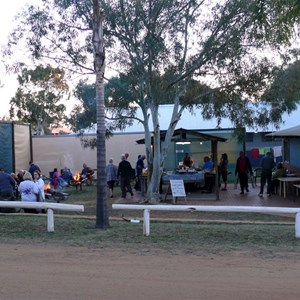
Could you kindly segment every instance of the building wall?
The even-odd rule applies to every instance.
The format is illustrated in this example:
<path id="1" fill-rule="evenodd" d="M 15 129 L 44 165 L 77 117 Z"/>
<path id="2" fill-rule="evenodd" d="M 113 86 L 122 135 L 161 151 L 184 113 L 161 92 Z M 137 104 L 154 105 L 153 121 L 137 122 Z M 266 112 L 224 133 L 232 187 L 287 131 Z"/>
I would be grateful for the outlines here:
<path id="1" fill-rule="evenodd" d="M 80 139 L 72 135 L 59 135 L 57 136 L 34 136 L 32 140 L 33 146 L 33 154 L 34 162 L 39 165 L 44 175 L 48 176 L 50 172 L 56 167 L 60 170 L 66 166 L 71 169 L 72 173 L 82 170 L 82 164 L 85 163 L 92 168 L 96 169 L 96 149 L 84 148 L 81 146 Z M 115 165 L 119 163 L 121 154 L 128 152 L 130 164 L 134 167 L 139 154 L 145 154 L 145 145 L 136 143 L 137 140 L 145 138 L 143 133 L 124 133 L 122 134 L 116 134 L 107 140 L 106 145 L 106 161 L 113 157 Z M 174 143 L 171 144 L 169 154 L 165 163 L 165 169 L 170 170 L 175 170 L 182 159 L 185 152 L 190 152 L 197 166 L 201 167 L 203 164 L 203 157 L 211 155 L 211 141 L 207 142 L 193 142 L 189 145 L 177 145 Z M 232 134 L 233 130 L 220 130 L 204 131 L 208 134 L 220 136 L 228 139 L 227 142 L 218 142 L 218 156 L 217 161 L 218 163 L 222 153 L 228 153 L 229 165 L 230 172 L 234 170 L 236 160 L 239 154 L 239 151 L 243 149 L 243 143 L 239 143 Z M 177 151 L 182 149 L 183 152 Z M 93 134 L 91 137 L 95 137 Z"/>
<path id="2" fill-rule="evenodd" d="M 96 156 L 96 149 L 84 148 L 81 145 L 80 139 L 72 135 L 61 135 L 57 136 L 34 136 L 32 139 L 34 162 L 39 165 L 44 175 L 49 177 L 49 172 L 55 168 L 61 169 L 65 166 L 69 167 L 73 173 L 77 171 L 81 171 L 83 163 L 86 163 L 91 168 L 95 169 L 97 165 Z M 145 150 L 144 145 L 137 145 L 136 140 L 143 138 L 143 134 L 117 134 L 107 140 L 106 145 L 106 162 L 109 158 L 113 158 L 116 165 L 119 163 L 121 154 L 128 152 L 130 155 L 129 160 L 134 168 L 138 154 L 144 154 Z M 93 134 L 91 137 L 95 137 Z"/>
<path id="3" fill-rule="evenodd" d="M 165 169 L 170 170 L 175 170 L 178 166 L 179 162 L 181 162 L 185 153 L 188 152 L 193 159 L 196 167 L 202 167 L 204 163 L 204 156 L 211 156 L 212 152 L 211 141 L 200 142 L 198 141 L 196 142 L 194 141 L 189 144 L 182 145 L 173 143 L 170 147 L 170 152 L 167 159 L 165 163 Z M 201 132 L 206 134 L 213 135 L 220 137 L 226 138 L 228 140 L 225 142 L 218 142 L 218 154 L 216 159 L 217 163 L 220 161 L 221 155 L 223 153 L 227 153 L 229 162 L 229 171 L 233 173 L 234 171 L 236 161 L 240 151 L 244 148 L 244 142 L 239 142 L 233 134 L 233 129 L 225 129 L 223 130 L 201 130 Z"/>
<path id="4" fill-rule="evenodd" d="M 289 144 L 290 143 L 289 147 L 290 155 L 290 162 L 292 165 L 297 167 L 300 168 L 300 154 L 299 156 L 300 150 L 300 138 L 299 138 L 293 137 L 295 138 L 290 138 Z"/>
<path id="5" fill-rule="evenodd" d="M 260 164 L 261 159 L 265 154 L 268 150 L 269 151 L 275 147 L 283 147 L 283 144 L 282 139 L 275 138 L 271 136 L 265 136 L 270 132 L 262 132 L 256 133 L 250 132 L 246 134 L 247 138 L 246 143 L 246 154 L 249 158 L 251 162 L 253 168 L 258 167 Z M 283 156 L 281 155 L 277 156 L 276 154 L 276 162 L 282 161 L 283 160 Z M 259 155 L 257 158 L 253 153 L 253 149 L 258 149 L 259 151 Z M 282 154 L 282 149 L 281 152 Z"/>

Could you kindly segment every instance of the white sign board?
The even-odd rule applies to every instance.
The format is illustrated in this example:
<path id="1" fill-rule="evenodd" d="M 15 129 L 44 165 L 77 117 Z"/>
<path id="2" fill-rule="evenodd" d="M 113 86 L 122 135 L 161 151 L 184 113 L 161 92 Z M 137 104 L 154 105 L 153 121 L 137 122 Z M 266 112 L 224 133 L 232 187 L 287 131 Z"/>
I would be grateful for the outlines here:
<path id="1" fill-rule="evenodd" d="M 184 185 L 183 180 L 170 180 L 172 195 L 174 197 L 186 197 L 186 194 Z"/>

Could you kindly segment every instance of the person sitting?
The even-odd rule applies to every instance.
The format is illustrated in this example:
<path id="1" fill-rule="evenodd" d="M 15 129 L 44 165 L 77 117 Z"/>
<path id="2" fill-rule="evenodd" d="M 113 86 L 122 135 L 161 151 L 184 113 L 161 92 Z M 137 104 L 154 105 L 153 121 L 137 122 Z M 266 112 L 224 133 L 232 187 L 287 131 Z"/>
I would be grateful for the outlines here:
<path id="1" fill-rule="evenodd" d="M 278 178 L 285 177 L 286 177 L 286 170 L 281 162 L 277 164 L 276 169 L 273 173 L 272 175 L 271 184 L 271 192 L 272 194 L 275 193 L 279 186 L 279 182 Z"/>
<path id="2" fill-rule="evenodd" d="M 69 182 L 73 180 L 73 176 L 70 169 L 65 166 L 64 169 L 61 170 L 61 178 L 66 182 L 69 184 L 71 183 Z"/>
<path id="3" fill-rule="evenodd" d="M 2 168 L 0 168 L 0 200 L 13 201 L 15 200 L 14 189 L 16 188 L 17 184 L 17 183 L 11 175 L 7 173 L 6 174 Z M 9 208 L 0 208 L 0 211 L 3 212 L 15 212 L 15 209 Z"/>
<path id="4" fill-rule="evenodd" d="M 52 182 L 52 184 L 55 190 L 56 189 L 59 187 L 59 175 L 58 170 L 59 169 L 55 168 L 54 169 L 51 176 Z"/>
<path id="5" fill-rule="evenodd" d="M 19 196 L 18 188 L 19 182 L 20 184 L 17 174 L 13 173 L 9 174 L 12 176 L 16 183 L 16 184 L 13 190 L 14 195 L 17 200 Z"/>
<path id="6" fill-rule="evenodd" d="M 185 157 L 184 155 L 182 163 L 183 167 L 189 168 L 193 168 L 194 166 L 194 162 L 190 155 L 188 154 L 190 153 L 185 153 Z"/>
<path id="7" fill-rule="evenodd" d="M 93 181 L 93 177 L 94 171 L 84 163 L 83 165 L 83 169 L 81 173 L 81 177 L 84 179 L 86 179 L 87 184 L 92 185 Z"/>

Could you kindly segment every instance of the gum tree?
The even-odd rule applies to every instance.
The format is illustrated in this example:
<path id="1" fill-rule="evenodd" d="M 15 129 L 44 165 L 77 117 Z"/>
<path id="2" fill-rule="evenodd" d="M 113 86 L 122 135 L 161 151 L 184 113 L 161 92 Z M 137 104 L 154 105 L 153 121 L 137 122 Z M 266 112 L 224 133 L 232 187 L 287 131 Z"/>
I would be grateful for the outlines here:
<path id="1" fill-rule="evenodd" d="M 10 101 L 10 117 L 14 119 L 16 117 L 21 121 L 30 123 L 33 129 L 37 135 L 44 135 L 46 131 L 50 131 L 50 125 L 57 125 L 63 117 L 66 107 L 61 101 L 64 95 L 68 90 L 69 88 L 64 77 L 64 71 L 58 68 L 53 68 L 49 65 L 45 66 L 40 65 L 33 69 L 24 68 L 18 78 L 19 86 L 15 95 Z"/>
<path id="2" fill-rule="evenodd" d="M 294 24 L 298 21 L 297 2 L 291 1 L 252 0 L 225 0 L 217 2 L 206 0 L 149 0 L 145 1 L 115 0 L 107 1 L 99 0 L 99 4 L 105 16 L 103 28 L 106 48 L 106 60 L 119 74 L 119 87 L 110 87 L 111 91 L 108 101 L 109 115 L 114 122 L 124 118 L 139 120 L 143 124 L 145 132 L 146 150 L 149 172 L 148 196 L 151 202 L 158 201 L 158 189 L 161 172 L 172 135 L 184 109 L 192 110 L 195 105 L 202 109 L 202 114 L 206 119 L 229 117 L 236 127 L 265 125 L 269 122 L 280 123 L 280 115 L 272 113 L 272 102 L 266 114 L 256 107 L 264 91 L 270 84 L 274 75 L 274 65 L 277 57 L 283 62 L 297 56 L 297 51 L 284 53 L 284 59 L 275 53 L 282 50 L 282 43 L 286 44 L 290 41 Z M 96 99 L 102 104 L 100 72 L 103 76 L 104 64 L 96 63 L 95 58 L 104 59 L 103 53 L 95 56 L 95 44 L 92 39 L 95 22 L 92 11 L 96 1 L 64 0 L 49 1 L 43 0 L 43 8 L 30 7 L 21 17 L 21 27 L 12 34 L 12 46 L 21 39 L 25 37 L 26 47 L 35 59 L 52 60 L 65 65 L 75 74 L 97 74 Z M 159 105 L 166 102 L 175 104 L 166 135 L 165 142 L 161 148 L 160 139 Z M 103 130 L 101 105 L 99 119 L 98 132 Z M 137 106 L 142 110 L 142 117 L 138 118 L 136 114 Z M 153 130 L 154 152 L 151 151 L 151 136 Z M 124 86 L 131 97 L 123 97 Z M 294 14 L 289 15 L 290 8 Z M 106 197 L 102 190 L 101 196 Z"/>
<path id="3" fill-rule="evenodd" d="M 280 49 L 282 43 L 287 43 L 292 36 L 292 27 L 297 19 L 279 17 L 279 8 L 270 1 L 222 1 L 217 4 L 210 1 L 168 1 L 150 0 L 148 1 L 107 1 L 103 7 L 106 17 L 106 30 L 113 47 L 111 53 L 112 60 L 118 62 L 118 66 L 121 71 L 118 85 L 109 84 L 111 103 L 119 103 L 111 119 L 126 118 L 135 119 L 143 124 L 145 132 L 145 144 L 149 171 L 148 198 L 153 202 L 158 201 L 160 176 L 174 130 L 184 109 L 192 110 L 196 106 L 202 110 L 202 114 L 205 119 L 215 117 L 220 120 L 225 117 L 229 117 L 237 128 L 245 126 L 264 126 L 271 122 L 278 126 L 281 120 L 280 115 L 272 113 L 273 106 L 271 102 L 264 102 L 269 108 L 262 111 L 259 105 L 261 96 L 272 80 L 275 73 L 274 64 L 275 51 Z M 174 107 L 164 141 L 161 147 L 160 133 L 159 108 L 160 103 L 173 103 Z M 123 95 L 124 85 L 130 94 L 128 103 Z M 142 117 L 138 118 L 135 112 L 137 106 L 142 110 Z M 281 31 L 279 28 L 279 22 L 286 25 Z M 153 151 L 150 142 L 153 133 Z M 286 107 L 282 106 L 281 112 L 286 111 Z"/>

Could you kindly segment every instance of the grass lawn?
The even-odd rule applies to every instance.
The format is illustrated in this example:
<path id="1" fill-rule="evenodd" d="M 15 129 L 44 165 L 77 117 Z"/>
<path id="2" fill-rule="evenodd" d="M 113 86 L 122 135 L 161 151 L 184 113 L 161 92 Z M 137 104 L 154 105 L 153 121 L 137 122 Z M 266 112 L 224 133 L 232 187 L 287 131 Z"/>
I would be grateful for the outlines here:
<path id="1" fill-rule="evenodd" d="M 183 253 L 215 253 L 227 251 L 252 251 L 266 255 L 276 255 L 276 253 L 295 254 L 300 253 L 300 239 L 295 238 L 294 218 L 262 214 L 222 213 L 176 213 L 176 219 L 184 219 L 180 222 L 172 222 L 166 218 L 163 222 L 159 221 L 151 221 L 150 237 L 143 237 L 143 223 L 134 224 L 117 218 L 110 218 L 110 228 L 105 230 L 95 229 L 96 186 L 84 186 L 82 191 L 76 192 L 75 188 L 69 187 L 64 190 L 71 194 L 66 203 L 81 204 L 85 206 L 85 213 L 70 213 L 66 215 L 61 212 L 55 212 L 55 232 L 49 234 L 46 230 L 47 219 L 45 215 L 21 215 L 0 214 L 0 242 L 21 243 L 40 243 L 109 248 L 114 247 L 130 249 L 141 251 L 165 251 L 170 254 Z M 113 200 L 109 199 L 110 217 L 121 217 L 120 212 L 112 211 L 110 206 Z M 126 217 L 142 217 L 141 212 L 127 212 Z M 151 219 L 156 217 L 163 218 L 163 215 L 151 213 Z M 121 192 L 117 189 L 116 196 Z"/>
<path id="2" fill-rule="evenodd" d="M 185 253 L 201 254 L 206 253 L 216 253 L 232 251 L 249 251 L 263 255 L 291 255 L 300 253 L 300 239 L 295 238 L 294 225 L 284 224 L 273 225 L 263 224 L 230 224 L 226 223 L 164 222 L 151 222 L 151 234 L 148 238 L 143 236 L 142 223 L 136 224 L 123 221 L 110 221 L 110 228 L 103 230 L 95 229 L 95 219 L 83 217 L 55 216 L 55 232 L 49 234 L 46 230 L 46 215 L 10 215 L 0 215 L 0 242 L 33 244 L 37 243 L 76 246 L 87 246 L 93 248 L 121 248 L 142 251 L 162 251 L 170 254 Z"/>

